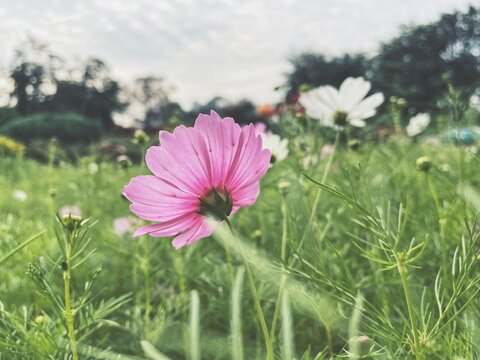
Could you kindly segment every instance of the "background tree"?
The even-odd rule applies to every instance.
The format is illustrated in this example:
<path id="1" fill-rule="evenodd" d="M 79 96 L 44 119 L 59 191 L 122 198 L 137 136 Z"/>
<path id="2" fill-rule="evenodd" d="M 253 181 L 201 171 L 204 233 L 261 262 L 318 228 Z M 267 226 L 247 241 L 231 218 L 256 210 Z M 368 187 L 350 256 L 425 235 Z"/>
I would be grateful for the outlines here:
<path id="1" fill-rule="evenodd" d="M 404 29 L 401 35 L 382 45 L 378 55 L 372 59 L 371 65 L 374 85 L 388 96 L 394 95 L 405 98 L 411 107 L 418 111 L 425 111 L 436 107 L 436 102 L 447 89 L 446 76 L 454 86 L 463 90 L 468 97 L 480 83 L 480 14 L 478 9 L 471 7 L 465 13 L 457 12 L 450 14 L 445 14 L 437 21 L 433 23 Z"/>
<path id="2" fill-rule="evenodd" d="M 285 85 L 287 90 L 287 97 L 297 92 L 301 86 L 305 84 L 314 87 L 322 85 L 327 85 L 339 86 L 345 78 L 351 76 L 356 77 L 365 75 L 368 63 L 368 59 L 359 54 L 353 55 L 345 55 L 340 57 L 328 58 L 321 54 L 309 53 L 304 53 L 290 60 L 293 67 L 292 72 L 287 75 L 287 81 Z"/>

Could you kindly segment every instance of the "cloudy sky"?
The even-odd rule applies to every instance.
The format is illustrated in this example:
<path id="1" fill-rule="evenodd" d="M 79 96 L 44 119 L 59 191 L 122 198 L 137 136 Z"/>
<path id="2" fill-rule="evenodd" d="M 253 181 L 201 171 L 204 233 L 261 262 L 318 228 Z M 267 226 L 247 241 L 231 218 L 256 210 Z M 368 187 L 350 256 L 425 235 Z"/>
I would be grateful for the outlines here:
<path id="1" fill-rule="evenodd" d="M 272 101 L 279 97 L 272 89 L 283 82 L 283 74 L 289 70 L 288 58 L 305 50 L 335 55 L 353 51 L 375 52 L 379 43 L 397 34 L 400 25 L 422 23 L 434 20 L 443 12 L 465 8 L 470 4 L 480 6 L 480 0 L 242 0 L 32 0 L 0 1 L 0 66 L 4 74 L 12 58 L 14 49 L 29 36 L 48 44 L 52 51 L 68 59 L 96 56 L 105 60 L 113 70 L 113 75 L 125 82 L 137 77 L 153 74 L 166 78 L 177 89 L 172 97 L 187 107 L 195 101 L 205 101 L 217 94 L 232 100 L 247 97 L 258 103 Z"/>

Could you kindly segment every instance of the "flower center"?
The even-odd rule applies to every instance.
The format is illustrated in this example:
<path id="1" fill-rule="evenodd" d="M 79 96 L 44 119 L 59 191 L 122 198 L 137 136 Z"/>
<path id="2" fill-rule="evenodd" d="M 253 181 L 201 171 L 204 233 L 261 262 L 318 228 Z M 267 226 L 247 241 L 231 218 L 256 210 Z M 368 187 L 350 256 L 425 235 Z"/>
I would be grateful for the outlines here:
<path id="1" fill-rule="evenodd" d="M 347 124 L 348 113 L 344 111 L 339 110 L 335 112 L 333 116 L 334 123 L 339 126 L 346 126 Z"/>
<path id="2" fill-rule="evenodd" d="M 201 207 L 201 209 L 198 213 L 205 216 L 212 217 L 219 221 L 225 220 L 230 214 L 232 210 L 233 205 L 231 197 L 227 190 L 211 189 L 206 195 L 199 198 Z"/>

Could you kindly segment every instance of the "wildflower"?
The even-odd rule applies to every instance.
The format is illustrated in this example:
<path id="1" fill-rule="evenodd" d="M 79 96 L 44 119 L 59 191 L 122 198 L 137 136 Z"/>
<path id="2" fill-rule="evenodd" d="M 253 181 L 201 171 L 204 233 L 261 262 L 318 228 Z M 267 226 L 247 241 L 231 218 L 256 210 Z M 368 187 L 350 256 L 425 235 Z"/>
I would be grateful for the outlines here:
<path id="1" fill-rule="evenodd" d="M 417 136 L 418 135 L 424 131 L 428 126 L 431 120 L 430 115 L 426 113 L 420 113 L 410 119 L 409 123 L 406 128 L 407 135 L 411 137 Z"/>
<path id="2" fill-rule="evenodd" d="M 417 169 L 424 172 L 428 172 L 430 170 L 431 166 L 431 159 L 427 156 L 422 156 L 416 160 L 416 165 Z"/>
<path id="3" fill-rule="evenodd" d="M 134 177 L 124 189 L 124 196 L 132 202 L 130 209 L 141 218 L 158 223 L 145 226 L 135 231 L 134 236 L 149 234 L 153 236 L 176 236 L 173 242 L 174 247 L 179 248 L 211 235 L 216 222 L 211 220 L 221 221 L 226 219 L 240 208 L 253 205 L 259 193 L 259 181 L 265 174 L 269 166 L 271 155 L 270 151 L 262 148 L 262 139 L 256 133 L 253 125 L 242 128 L 231 118 L 223 119 L 213 110 L 210 115 L 200 114 L 197 118 L 193 127 L 178 126 L 172 133 L 160 131 L 160 146 L 153 146 L 148 149 L 146 156 L 146 164 L 154 175 Z"/>
<path id="4" fill-rule="evenodd" d="M 13 190 L 12 196 L 17 200 L 21 202 L 25 202 L 27 199 L 27 195 L 24 191 L 20 190 L 15 190 L 14 192 Z"/>
<path id="5" fill-rule="evenodd" d="M 367 124 L 363 121 L 375 115 L 377 107 L 383 103 L 384 98 L 382 93 L 377 93 L 365 98 L 371 87 L 371 83 L 361 78 L 349 78 L 345 79 L 338 90 L 330 86 L 322 86 L 301 94 L 299 101 L 301 105 L 305 108 L 307 114 L 311 117 L 319 120 L 322 125 L 341 129 L 348 125 L 356 127 L 363 127 Z"/>
<path id="6" fill-rule="evenodd" d="M 261 117 L 266 117 L 264 118 L 270 117 L 274 115 L 276 110 L 274 106 L 271 104 L 261 104 L 263 105 L 259 105 L 256 109 L 256 113 Z"/>
<path id="7" fill-rule="evenodd" d="M 124 216 L 126 217 L 121 217 L 114 219 L 113 223 L 113 227 L 115 232 L 118 236 L 122 236 L 134 230 L 135 227 L 139 225 L 139 221 L 138 219 L 131 216 Z"/>
<path id="8" fill-rule="evenodd" d="M 272 132 L 268 132 L 261 135 L 264 149 L 269 149 L 271 152 L 271 163 L 276 162 L 284 160 L 288 156 L 289 152 L 288 147 L 288 139 L 282 139 L 279 135 L 271 133 Z"/>
<path id="9" fill-rule="evenodd" d="M 67 206 L 63 206 L 59 211 L 59 216 L 62 218 L 70 215 L 73 216 L 81 217 L 82 215 L 81 209 L 78 206 L 74 205 L 65 205 Z"/>
<path id="10" fill-rule="evenodd" d="M 288 181 L 283 180 L 278 183 L 278 188 L 282 195 L 286 196 L 291 185 Z"/>
<path id="11" fill-rule="evenodd" d="M 282 139 L 279 135 L 275 134 L 270 131 L 266 131 L 266 126 L 263 122 L 259 122 L 255 124 L 255 129 L 256 133 L 262 137 L 263 148 L 270 150 L 272 155 L 271 160 L 272 163 L 283 160 L 287 157 L 289 153 L 288 148 L 288 139 Z"/>
<path id="12" fill-rule="evenodd" d="M 353 139 L 349 141 L 348 144 L 349 149 L 353 151 L 357 151 L 360 148 L 361 144 L 360 140 L 356 139 Z"/>
<path id="13" fill-rule="evenodd" d="M 334 151 L 334 147 L 332 144 L 326 143 L 328 144 L 323 145 L 320 151 L 321 157 L 323 159 L 324 159 L 328 158 L 330 154 Z"/>

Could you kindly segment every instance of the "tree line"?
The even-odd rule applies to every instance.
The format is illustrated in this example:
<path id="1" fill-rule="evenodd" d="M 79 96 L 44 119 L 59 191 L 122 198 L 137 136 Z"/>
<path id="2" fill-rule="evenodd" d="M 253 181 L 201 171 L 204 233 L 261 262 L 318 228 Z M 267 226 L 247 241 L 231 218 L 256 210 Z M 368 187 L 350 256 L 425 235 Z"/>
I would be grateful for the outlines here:
<path id="1" fill-rule="evenodd" d="M 293 66 L 279 90 L 285 94 L 286 101 L 293 99 L 298 92 L 306 88 L 327 84 L 338 86 L 347 76 L 363 76 L 372 82 L 373 91 L 382 91 L 387 97 L 394 96 L 405 98 L 410 107 L 415 111 L 435 110 L 439 98 L 446 92 L 449 83 L 469 96 L 480 88 L 480 11 L 473 6 L 463 12 L 459 11 L 443 15 L 436 21 L 429 24 L 402 28 L 398 36 L 380 45 L 378 52 L 371 56 L 360 54 L 347 54 L 334 58 L 318 53 L 304 53 L 289 59 Z M 204 104 L 196 104 L 189 112 L 170 99 L 171 89 L 163 78 L 152 76 L 136 79 L 130 87 L 123 86 L 111 76 L 110 69 L 104 61 L 93 57 L 71 67 L 67 66 L 64 60 L 50 51 L 46 46 L 30 40 L 16 52 L 9 76 L 14 84 L 11 96 L 13 106 L 0 109 L 0 126 L 16 118 L 41 113 L 75 113 L 98 123 L 106 132 L 114 127 L 114 113 L 130 112 L 137 126 L 148 128 L 160 128 L 165 126 L 173 119 L 180 121 L 193 118 L 194 114 L 214 108 L 223 116 L 233 116 L 247 122 L 258 119 L 254 104 L 248 100 L 232 103 L 225 102 L 221 97 L 216 97 Z M 140 111 L 131 111 L 136 105 Z"/>

